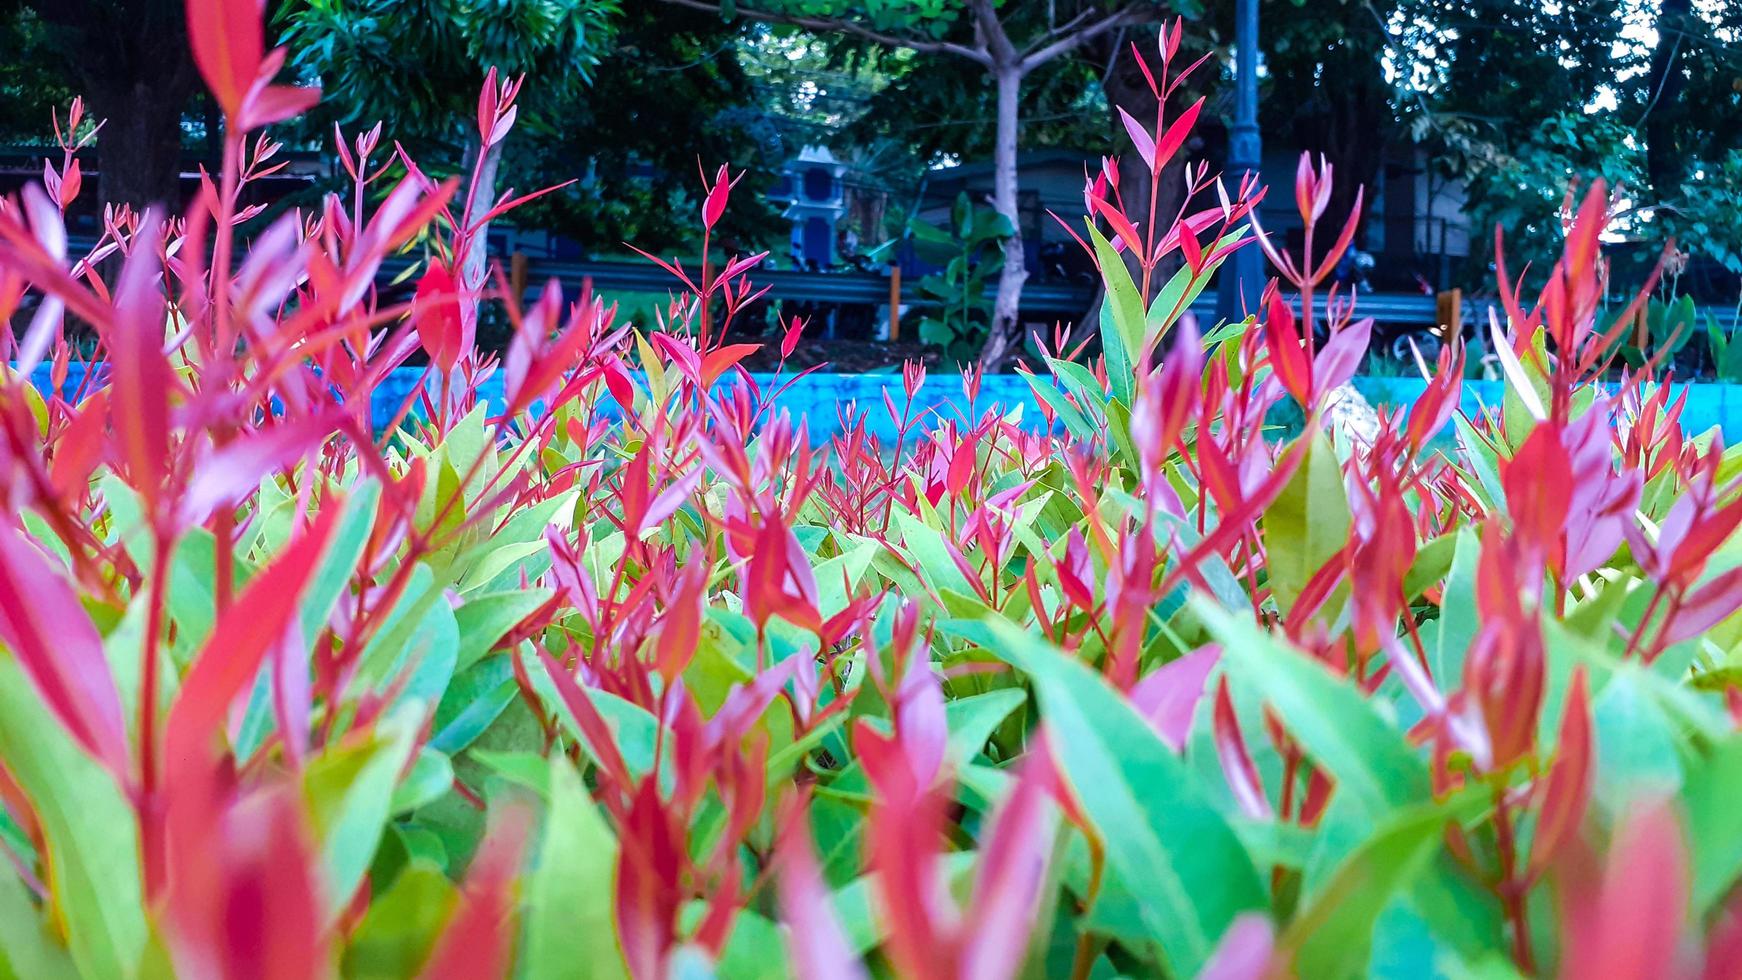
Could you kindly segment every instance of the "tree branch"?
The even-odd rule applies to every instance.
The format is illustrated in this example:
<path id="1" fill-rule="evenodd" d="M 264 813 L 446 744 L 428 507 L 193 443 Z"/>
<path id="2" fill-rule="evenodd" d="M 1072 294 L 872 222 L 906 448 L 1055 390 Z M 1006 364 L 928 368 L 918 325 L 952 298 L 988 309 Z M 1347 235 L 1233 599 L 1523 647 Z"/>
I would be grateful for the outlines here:
<path id="1" fill-rule="evenodd" d="M 1020 71 L 1026 73 L 1052 60 L 1109 31 L 1139 23 L 1146 18 L 1145 12 L 1135 7 L 1125 7 L 1099 20 L 1026 53 L 1020 58 Z"/>
<path id="2" fill-rule="evenodd" d="M 963 57 L 985 66 L 992 66 L 992 57 L 984 47 L 971 47 L 957 43 L 913 38 L 877 31 L 849 19 L 807 17 L 752 9 L 739 6 L 734 9 L 738 16 L 761 22 L 787 24 L 817 31 L 837 31 L 889 46 L 903 48 L 926 53 L 947 53 Z M 704 12 L 721 13 L 721 4 L 705 0 L 662 0 L 666 3 Z"/>
<path id="3" fill-rule="evenodd" d="M 1091 7 L 1083 10 L 1062 24 L 1047 31 L 1024 48 L 1024 55 L 1067 34 L 1080 25 L 1094 13 Z"/>

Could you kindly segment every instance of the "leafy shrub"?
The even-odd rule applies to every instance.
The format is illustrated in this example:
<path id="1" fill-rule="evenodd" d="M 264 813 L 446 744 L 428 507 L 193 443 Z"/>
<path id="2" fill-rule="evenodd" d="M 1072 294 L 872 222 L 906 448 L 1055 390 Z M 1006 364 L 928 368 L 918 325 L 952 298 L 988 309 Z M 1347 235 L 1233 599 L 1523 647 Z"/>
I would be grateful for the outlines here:
<path id="1" fill-rule="evenodd" d="M 196 0 L 189 9 L 197 58 L 229 122 L 225 170 L 180 221 L 117 210 L 93 255 L 68 261 L 61 213 L 78 192 L 75 151 L 0 213 L 0 300 L 36 304 L 0 393 L 0 475 L 18 517 L 0 527 L 0 951 L 17 976 L 779 975 L 860 976 L 1687 973 L 1736 961 L 1742 832 L 1729 806 L 1742 786 L 1737 458 L 1713 436 L 1685 437 L 1667 390 L 1638 377 L 1615 389 L 1591 383 L 1633 311 L 1597 328 L 1602 190 L 1590 193 L 1535 304 L 1506 279 L 1505 403 L 1477 418 L 1456 417 L 1463 354 L 1448 348 L 1420 402 L 1361 444 L 1326 430 L 1322 405 L 1362 357 L 1369 328 L 1338 302 L 1324 331 L 1273 287 L 1259 317 L 1201 334 L 1181 312 L 1235 247 L 1263 190 L 1188 168 L 1190 199 L 1179 215 L 1128 216 L 1109 177 L 1091 183 L 1085 238 L 1108 282 L 1099 361 L 1050 360 L 1045 432 L 981 403 L 967 374 L 958 418 L 914 418 L 920 368 L 903 373 L 906 405 L 842 406 L 846 430 L 820 452 L 735 365 L 748 351 L 719 340 L 749 298 L 756 257 L 670 270 L 682 286 L 656 333 L 621 323 L 603 302 L 547 285 L 528 309 L 505 297 L 516 334 L 500 359 L 470 343 L 489 279 L 465 261 L 480 223 L 513 202 L 466 200 L 367 133 L 339 151 L 357 192 L 258 228 L 241 195 L 276 149 L 253 132 L 311 102 L 310 93 L 273 87 L 253 4 Z M 431 381 L 379 438 L 369 425 L 375 387 L 421 343 Z M 1155 180 L 1183 142 L 1198 108 L 1128 127 Z M 1312 293 L 1350 240 L 1348 222 L 1325 255 L 1271 255 L 1294 292 Z M 387 304 L 373 286 L 384 258 L 424 249 L 415 300 Z M 94 330 L 102 366 L 69 395 L 68 322 Z M 515 88 L 489 81 L 479 104 L 482 140 L 508 135 Z M 1312 242 L 1331 174 L 1304 161 L 1294 191 Z M 1266 437 L 1265 411 L 1286 398 L 1304 410 L 1304 431 L 1283 443 Z M 1177 26 L 1161 35 L 1157 104 L 1176 83 Z M 857 422 L 877 410 L 901 420 L 897 445 L 878 445 Z M 701 221 L 711 230 L 733 183 L 723 171 L 708 186 Z M 26 378 L 46 358 L 55 390 L 39 398 Z M 506 403 L 481 403 L 478 385 L 499 371 Z M 1450 419 L 1459 449 L 1424 448 Z"/>
<path id="2" fill-rule="evenodd" d="M 917 284 L 920 293 L 936 308 L 920 321 L 919 335 L 922 342 L 942 347 L 947 357 L 958 363 L 968 363 L 983 344 L 987 324 L 991 321 L 992 303 L 987 294 L 988 285 L 995 280 L 1004 262 L 999 245 L 1014 232 L 1009 219 L 988 206 L 976 207 L 963 191 L 952 204 L 947 231 L 916 217 L 908 222 L 916 252 L 922 259 L 942 266 L 941 270 L 924 276 Z"/>

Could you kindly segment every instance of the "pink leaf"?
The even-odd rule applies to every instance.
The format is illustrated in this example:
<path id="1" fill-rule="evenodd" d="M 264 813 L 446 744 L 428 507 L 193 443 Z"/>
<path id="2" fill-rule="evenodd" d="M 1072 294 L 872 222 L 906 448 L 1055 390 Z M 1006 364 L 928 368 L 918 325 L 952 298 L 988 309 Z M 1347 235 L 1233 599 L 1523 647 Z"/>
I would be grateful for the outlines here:
<path id="1" fill-rule="evenodd" d="M 1237 917 L 1224 933 L 1209 961 L 1198 975 L 1198 980 L 1261 980 L 1276 975 L 1274 927 L 1267 916 L 1256 912 L 1246 912 Z"/>
<path id="2" fill-rule="evenodd" d="M 128 749 L 120 702 L 103 650 L 102 639 L 62 572 L 23 534 L 7 524 L 0 524 L 0 638 L 13 653 L 31 682 L 66 731 L 123 783 L 128 779 Z"/>
<path id="3" fill-rule="evenodd" d="M 1029 939 L 1054 840 L 1056 816 L 1050 804 L 1054 771 L 1048 760 L 1029 760 L 1023 764 L 1014 788 L 993 817 L 982 847 L 969 918 L 972 923 L 963 948 L 963 977 L 1015 977 L 1028 951 Z"/>
<path id="4" fill-rule="evenodd" d="M 1152 172 L 1155 168 L 1157 157 L 1155 141 L 1139 121 L 1134 118 L 1121 107 L 1118 112 L 1128 134 L 1145 164 Z"/>
<path id="5" fill-rule="evenodd" d="M 1195 711 L 1205 692 L 1205 681 L 1220 656 L 1220 647 L 1206 646 L 1181 657 L 1144 676 L 1130 691 L 1131 702 L 1175 753 L 1181 751 L 1190 731 Z"/>
<path id="6" fill-rule="evenodd" d="M 1686 849 L 1675 813 L 1669 804 L 1660 802 L 1633 810 L 1615 835 L 1600 889 L 1593 895 L 1581 889 L 1569 891 L 1562 975 L 1569 977 L 1647 977 L 1671 975 L 1686 918 L 1690 887 Z"/>
<path id="7" fill-rule="evenodd" d="M 795 975 L 820 980 L 859 980 L 867 975 L 851 949 L 833 909 L 833 897 L 824 881 L 813 850 L 806 811 L 795 806 L 785 822 L 785 830 L 778 841 L 779 899 L 782 921 L 787 925 L 788 947 Z"/>
<path id="8" fill-rule="evenodd" d="M 443 930 L 442 937 L 421 975 L 426 980 L 470 980 L 474 978 L 507 976 L 513 959 L 515 894 L 513 884 L 519 870 L 532 820 L 523 808 L 512 807 L 498 811 L 468 872 L 458 907 Z"/>

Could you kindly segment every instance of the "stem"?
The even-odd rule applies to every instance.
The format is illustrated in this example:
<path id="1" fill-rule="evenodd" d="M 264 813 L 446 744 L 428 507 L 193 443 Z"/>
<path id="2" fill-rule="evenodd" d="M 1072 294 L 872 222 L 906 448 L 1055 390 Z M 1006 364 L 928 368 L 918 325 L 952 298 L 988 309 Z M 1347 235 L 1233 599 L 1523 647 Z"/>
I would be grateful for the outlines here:
<path id="1" fill-rule="evenodd" d="M 140 762 L 140 782 L 135 803 L 141 826 L 146 889 L 148 895 L 160 894 L 166 873 L 162 822 L 157 789 L 157 724 L 159 639 L 163 629 L 169 562 L 174 544 L 173 536 L 157 530 L 154 535 L 152 570 L 149 583 L 147 623 L 142 652 L 138 731 Z"/>
<path id="2" fill-rule="evenodd" d="M 1536 970 L 1525 912 L 1523 883 L 1516 878 L 1516 841 L 1512 825 L 1510 811 L 1503 791 L 1496 790 L 1495 798 L 1496 808 L 1495 823 L 1498 849 L 1502 875 L 1497 890 L 1513 934 L 1513 953 L 1516 966 L 1525 974 L 1535 974 Z"/>
<path id="3" fill-rule="evenodd" d="M 220 507 L 215 517 L 214 530 L 215 543 L 214 564 L 214 601 L 216 613 L 220 615 L 230 606 L 233 589 L 233 578 L 235 515 L 233 509 L 226 505 Z"/>
<path id="4" fill-rule="evenodd" d="M 242 150 L 241 136 L 227 121 L 220 178 L 221 188 L 217 205 L 218 212 L 214 240 L 213 262 L 211 270 L 211 301 L 213 312 L 214 355 L 216 363 L 229 363 L 234 341 L 230 334 L 229 301 L 235 206 L 239 190 L 240 157 Z"/>

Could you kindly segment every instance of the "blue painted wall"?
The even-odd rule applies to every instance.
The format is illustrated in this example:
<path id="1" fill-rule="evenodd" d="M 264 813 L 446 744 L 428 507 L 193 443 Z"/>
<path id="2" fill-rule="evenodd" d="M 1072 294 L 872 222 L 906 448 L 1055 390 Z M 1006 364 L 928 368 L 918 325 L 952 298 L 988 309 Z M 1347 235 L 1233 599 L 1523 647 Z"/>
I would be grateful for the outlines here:
<path id="1" fill-rule="evenodd" d="M 777 401 L 778 408 L 807 421 L 814 442 L 839 432 L 840 411 L 850 403 L 867 415 L 867 430 L 889 442 L 898 432 L 883 403 L 885 388 L 899 410 L 905 400 L 899 373 L 831 374 L 817 373 L 801 379 Z M 1718 384 L 1676 385 L 1688 391 L 1682 420 L 1684 430 L 1693 434 L 1721 427 L 1728 443 L 1742 439 L 1742 386 Z M 1017 375 L 985 376 L 972 410 L 978 415 L 997 405 L 1008 411 L 1020 405 L 1025 426 L 1038 427 L 1042 418 L 1027 380 Z M 964 419 L 970 408 L 957 375 L 932 374 L 920 392 L 914 409 L 952 419 Z M 1420 378 L 1390 377 L 1358 377 L 1354 384 L 1376 407 L 1389 408 L 1411 405 L 1426 385 Z M 372 410 L 378 424 L 385 424 L 420 377 L 420 369 L 399 369 L 376 390 Z M 1472 416 L 1485 407 L 1497 408 L 1502 400 L 1502 381 L 1465 381 L 1461 407 Z M 484 396 L 500 405 L 503 394 L 499 372 L 483 387 Z M 62 397 L 70 397 L 84 376 L 82 365 L 73 365 Z M 33 373 L 33 384 L 46 392 L 50 381 L 46 364 Z M 758 374 L 754 379 L 766 388 L 779 382 L 773 375 Z"/>

